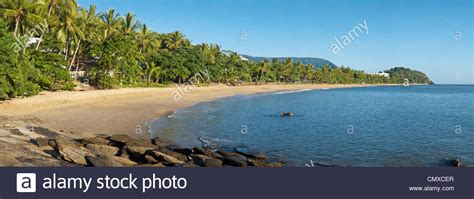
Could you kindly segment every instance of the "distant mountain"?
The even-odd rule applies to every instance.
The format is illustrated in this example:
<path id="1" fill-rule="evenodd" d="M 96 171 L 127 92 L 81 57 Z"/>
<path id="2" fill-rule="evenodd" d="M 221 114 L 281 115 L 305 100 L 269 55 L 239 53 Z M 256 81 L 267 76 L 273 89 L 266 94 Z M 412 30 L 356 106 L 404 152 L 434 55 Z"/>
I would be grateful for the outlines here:
<path id="1" fill-rule="evenodd" d="M 247 55 L 243 55 L 241 56 L 251 61 L 255 61 L 256 62 L 261 61 L 265 59 L 271 60 L 275 58 L 280 60 L 284 60 L 288 58 L 290 58 L 293 60 L 291 61 L 297 62 L 299 61 L 304 64 L 311 64 L 315 66 L 316 67 L 321 67 L 326 64 L 332 67 L 336 66 L 336 65 L 329 61 L 324 59 L 318 58 L 306 57 L 255 57 Z"/>

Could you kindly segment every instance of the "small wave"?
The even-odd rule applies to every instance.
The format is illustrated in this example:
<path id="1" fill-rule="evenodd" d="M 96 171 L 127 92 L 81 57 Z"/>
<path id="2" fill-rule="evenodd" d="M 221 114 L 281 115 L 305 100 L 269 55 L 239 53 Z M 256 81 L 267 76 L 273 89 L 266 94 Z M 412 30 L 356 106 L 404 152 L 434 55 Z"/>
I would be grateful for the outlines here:
<path id="1" fill-rule="evenodd" d="M 197 138 L 203 145 L 203 146 L 212 148 L 216 148 L 223 143 L 232 143 L 233 141 L 225 139 L 217 138 L 212 138 L 201 136 Z"/>
<path id="2" fill-rule="evenodd" d="M 301 89 L 299 90 L 284 91 L 275 93 L 273 94 L 277 95 L 286 94 L 293 93 L 297 93 L 301 92 L 310 91 L 314 89 Z"/>

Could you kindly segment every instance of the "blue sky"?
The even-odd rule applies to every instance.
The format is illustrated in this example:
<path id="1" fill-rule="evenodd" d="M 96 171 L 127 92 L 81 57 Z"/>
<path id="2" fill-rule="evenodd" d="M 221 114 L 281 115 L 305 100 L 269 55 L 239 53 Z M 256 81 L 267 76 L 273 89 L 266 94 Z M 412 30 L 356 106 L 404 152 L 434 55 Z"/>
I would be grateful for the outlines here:
<path id="1" fill-rule="evenodd" d="M 155 31 L 163 33 L 178 30 L 182 32 L 194 43 L 216 43 L 227 49 L 254 56 L 273 56 L 317 57 L 327 59 L 336 64 L 364 70 L 371 73 L 397 66 L 405 66 L 425 72 L 437 83 L 465 83 L 474 84 L 474 49 L 473 32 L 474 4 L 472 0 L 359 0 L 355 1 L 345 0 L 198 0 L 78 0 L 80 6 L 87 7 L 92 3 L 97 5 L 100 12 L 112 8 L 124 15 L 129 11 L 134 12 L 141 21 L 149 26 Z M 362 33 L 335 55 L 331 47 L 335 38 L 340 38 L 366 19 L 369 34 Z"/>

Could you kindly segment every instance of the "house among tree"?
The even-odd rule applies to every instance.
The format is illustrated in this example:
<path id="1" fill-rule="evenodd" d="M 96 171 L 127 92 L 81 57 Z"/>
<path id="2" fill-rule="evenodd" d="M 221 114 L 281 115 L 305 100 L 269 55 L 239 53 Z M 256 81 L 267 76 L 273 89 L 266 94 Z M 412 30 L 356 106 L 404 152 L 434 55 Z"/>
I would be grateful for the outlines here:
<path id="1" fill-rule="evenodd" d="M 375 75 L 385 77 L 390 78 L 390 74 L 382 71 L 377 72 L 379 73 L 375 73 Z"/>

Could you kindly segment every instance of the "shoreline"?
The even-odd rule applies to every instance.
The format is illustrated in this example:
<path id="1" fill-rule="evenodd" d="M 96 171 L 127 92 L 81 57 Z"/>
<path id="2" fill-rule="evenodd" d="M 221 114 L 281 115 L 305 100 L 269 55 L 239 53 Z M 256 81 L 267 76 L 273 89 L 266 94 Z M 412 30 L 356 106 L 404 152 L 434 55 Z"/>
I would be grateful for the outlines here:
<path id="1" fill-rule="evenodd" d="M 231 87 L 219 85 L 193 88 L 190 92 L 182 96 L 177 102 L 173 98 L 172 92 L 178 90 L 174 87 L 160 88 L 127 88 L 111 90 L 78 91 L 68 92 L 45 92 L 37 96 L 2 102 L 0 107 L 1 112 L 0 116 L 12 118 L 31 118 L 38 121 L 38 125 L 53 131 L 68 132 L 83 136 L 91 136 L 97 134 L 127 134 L 133 136 L 141 131 L 145 132 L 145 122 L 165 117 L 174 111 L 192 106 L 199 103 L 217 100 L 221 98 L 239 95 L 260 94 L 283 91 L 292 91 L 306 89 L 315 90 L 329 88 L 345 88 L 379 86 L 389 86 L 387 85 L 351 84 L 343 85 L 339 84 L 329 85 L 314 84 L 286 85 L 270 84 L 266 85 L 259 85 Z"/>
<path id="2" fill-rule="evenodd" d="M 391 86 L 387 85 L 319 85 L 314 84 L 286 85 L 270 84 L 266 85 L 242 86 L 232 87 L 217 85 L 194 88 L 178 101 L 173 101 L 172 93 L 176 88 L 128 88 L 112 90 L 104 90 L 61 92 L 46 92 L 32 97 L 0 102 L 0 150 L 4 151 L 0 156 L 0 166 L 74 166 L 64 160 L 60 150 L 51 150 L 51 141 L 60 137 L 77 140 L 109 137 L 113 135 L 126 135 L 139 140 L 150 140 L 148 130 L 144 123 L 166 116 L 175 111 L 200 103 L 238 95 L 259 94 L 307 89 L 314 90 L 321 89 L 381 86 Z M 80 147 L 73 150 L 82 150 Z"/>

